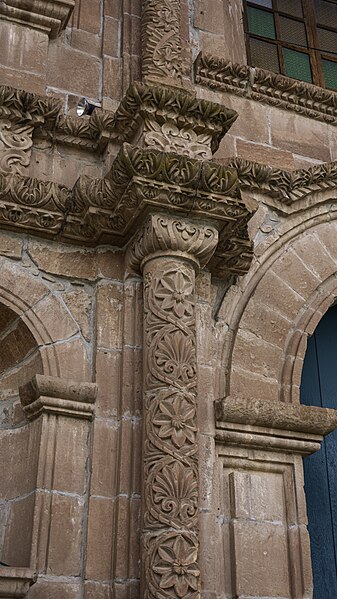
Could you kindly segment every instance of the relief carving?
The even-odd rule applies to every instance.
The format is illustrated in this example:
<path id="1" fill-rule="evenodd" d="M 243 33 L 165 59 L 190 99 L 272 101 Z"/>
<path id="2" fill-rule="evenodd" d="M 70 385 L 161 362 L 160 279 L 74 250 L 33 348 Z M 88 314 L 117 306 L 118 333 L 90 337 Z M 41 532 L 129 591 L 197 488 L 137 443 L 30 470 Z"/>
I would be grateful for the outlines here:
<path id="1" fill-rule="evenodd" d="M 142 25 L 142 70 L 143 76 L 161 78 L 181 79 L 182 62 L 181 57 L 181 42 L 180 29 L 181 15 L 180 0 L 143 0 Z"/>
<path id="2" fill-rule="evenodd" d="M 145 358 L 144 391 L 145 434 L 144 445 L 144 467 L 143 554 L 146 563 L 144 571 L 146 591 L 145 597 L 184 597 L 188 594 L 192 597 L 199 597 L 198 536 L 198 519 L 197 502 L 198 498 L 196 392 L 196 350 L 195 329 L 194 270 L 192 266 L 181 261 L 167 258 L 157 258 L 146 263 L 144 270 L 144 324 Z"/>
<path id="3" fill-rule="evenodd" d="M 199 533 L 198 510 L 198 454 L 197 431 L 197 366 L 195 320 L 195 270 L 209 261 L 215 250 L 219 235 L 215 228 L 197 223 L 155 214 L 149 217 L 129 247 L 126 262 L 134 268 L 142 269 L 144 283 L 144 412 L 143 467 L 142 554 L 143 597 L 167 599 L 187 597 L 198 599 L 200 595 L 200 572 L 198 562 Z"/>
<path id="4" fill-rule="evenodd" d="M 215 90 L 221 90 L 274 106 L 289 110 L 326 123 L 337 125 L 337 93 L 323 88 L 262 69 L 233 63 L 225 59 L 206 54 L 200 54 L 195 64 L 195 82 Z"/>

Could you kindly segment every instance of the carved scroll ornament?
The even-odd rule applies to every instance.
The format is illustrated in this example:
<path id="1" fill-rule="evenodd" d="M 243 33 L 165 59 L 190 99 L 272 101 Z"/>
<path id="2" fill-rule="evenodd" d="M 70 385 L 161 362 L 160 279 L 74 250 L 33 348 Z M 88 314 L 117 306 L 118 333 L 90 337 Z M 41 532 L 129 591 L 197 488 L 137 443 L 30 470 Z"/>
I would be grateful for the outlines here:
<path id="1" fill-rule="evenodd" d="M 142 70 L 143 76 L 147 77 L 181 79 L 181 44 L 180 29 L 181 15 L 180 0 L 143 0 L 142 25 Z"/>
<path id="2" fill-rule="evenodd" d="M 166 599 L 189 597 L 193 599 L 200 597 L 200 572 L 198 562 L 198 463 L 196 386 L 197 382 L 195 316 L 195 268 L 206 263 L 212 255 L 216 247 L 218 236 L 216 229 L 197 223 L 160 215 L 152 215 L 146 222 L 129 248 L 127 257 L 130 264 L 142 268 L 144 284 L 144 393 L 143 492 L 142 572 L 143 580 L 143 596 L 147 598 Z"/>

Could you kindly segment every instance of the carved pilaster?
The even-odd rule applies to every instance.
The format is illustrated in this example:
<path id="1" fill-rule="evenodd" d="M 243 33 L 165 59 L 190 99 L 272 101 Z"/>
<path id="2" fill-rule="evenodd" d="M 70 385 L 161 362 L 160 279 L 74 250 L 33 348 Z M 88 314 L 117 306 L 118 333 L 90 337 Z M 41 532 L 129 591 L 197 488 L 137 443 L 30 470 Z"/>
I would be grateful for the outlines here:
<path id="1" fill-rule="evenodd" d="M 156 80 L 162 82 L 163 78 L 172 81 L 181 79 L 181 37 L 180 33 L 181 13 L 181 9 L 180 0 L 143 0 L 142 25 L 142 73 L 144 77 Z"/>
<path id="2" fill-rule="evenodd" d="M 195 300 L 195 269 L 207 263 L 216 248 L 218 233 L 214 228 L 172 217 L 151 215 L 128 250 L 129 264 L 142 268 L 144 281 L 144 409 L 142 519 L 142 563 L 143 597 L 162 599 L 178 597 L 196 598 L 200 596 L 200 573 L 198 563 L 199 532 L 198 513 L 198 457 L 197 430 Z"/>

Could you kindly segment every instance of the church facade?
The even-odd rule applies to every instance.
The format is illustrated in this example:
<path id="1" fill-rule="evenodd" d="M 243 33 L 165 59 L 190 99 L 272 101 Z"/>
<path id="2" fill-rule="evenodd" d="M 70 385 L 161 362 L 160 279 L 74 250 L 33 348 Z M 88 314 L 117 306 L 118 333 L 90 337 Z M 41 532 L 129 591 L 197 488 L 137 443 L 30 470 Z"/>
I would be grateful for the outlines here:
<path id="1" fill-rule="evenodd" d="M 334 79 L 335 55 L 328 46 L 337 31 L 337 5 L 332 1 L 218 0 L 4 0 L 0 4 L 0 468 L 0 597 L 38 599 L 277 599 L 335 598 L 334 532 L 334 445 L 323 445 L 327 462 L 318 457 L 323 439 L 337 427 L 333 382 L 326 398 L 323 384 L 334 370 L 333 359 L 324 377 L 322 363 L 335 351 L 321 335 L 321 323 L 328 322 L 324 335 L 334 337 L 333 307 L 337 297 L 337 84 Z M 315 520 L 320 504 L 326 516 L 323 540 L 315 540 L 322 524 Z"/>

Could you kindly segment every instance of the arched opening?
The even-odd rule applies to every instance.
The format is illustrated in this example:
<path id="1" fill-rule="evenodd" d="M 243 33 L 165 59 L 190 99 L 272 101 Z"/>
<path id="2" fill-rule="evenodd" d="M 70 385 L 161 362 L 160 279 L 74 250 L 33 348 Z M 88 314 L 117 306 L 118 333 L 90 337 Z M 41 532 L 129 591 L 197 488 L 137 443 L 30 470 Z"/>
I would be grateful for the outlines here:
<path id="1" fill-rule="evenodd" d="M 337 597 L 337 430 L 326 437 L 322 444 L 320 451 L 305 458 L 304 463 L 304 477 L 311 551 L 314 589 L 313 599 L 325 599 L 329 597 Z M 326 313 L 309 339 L 303 367 L 301 385 L 301 403 L 306 405 L 337 409 L 337 305 L 333 305 Z"/>
<path id="2" fill-rule="evenodd" d="M 44 373 L 38 345 L 32 333 L 18 314 L 4 304 L 0 303 L 0 476 L 0 561 L 11 566 L 29 566 L 33 519 L 35 480 L 35 465 L 30 460 L 34 450 L 34 432 L 27 422 L 19 400 L 18 387 L 28 381 L 35 373 Z"/>

